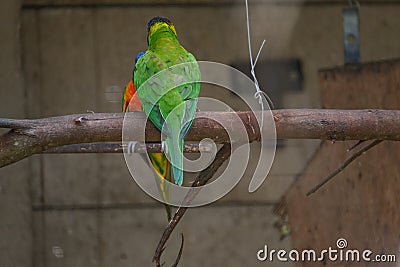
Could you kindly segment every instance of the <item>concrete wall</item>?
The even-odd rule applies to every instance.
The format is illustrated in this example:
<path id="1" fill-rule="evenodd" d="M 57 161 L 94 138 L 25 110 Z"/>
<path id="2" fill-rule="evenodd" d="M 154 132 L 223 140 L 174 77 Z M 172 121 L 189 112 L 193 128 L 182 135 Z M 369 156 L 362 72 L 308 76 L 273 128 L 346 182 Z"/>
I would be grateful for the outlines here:
<path id="1" fill-rule="evenodd" d="M 31 266 L 32 262 L 32 219 L 29 172 L 30 164 L 30 160 L 24 160 L 16 164 L 0 169 L 0 266 Z M 22 80 L 20 44 L 20 1 L 11 0 L 1 1 L 0 14 L 0 56 L 1 60 L 0 67 L 0 117 L 20 118 L 24 118 L 26 113 L 24 97 L 25 93 Z"/>
<path id="2" fill-rule="evenodd" d="M 146 48 L 146 22 L 155 15 L 163 15 L 174 20 L 182 44 L 200 60 L 210 60 L 229 64 L 247 60 L 248 56 L 246 39 L 244 6 L 238 4 L 168 5 L 162 1 L 153 6 L 147 3 L 120 6 L 106 1 L 40 1 L 28 0 L 21 11 L 14 1 L 1 2 L 13 4 L 2 18 L 14 26 L 1 31 L 1 36 L 9 36 L 2 43 L 2 52 L 7 58 L 0 67 L 10 73 L 1 77 L 1 117 L 26 117 L 33 118 L 91 111 L 100 112 L 116 112 L 120 110 L 120 92 L 130 77 L 134 56 Z M 2 189 L 8 182 L 13 190 L 7 195 L 1 190 L 0 212 L 8 216 L 0 219 L 0 226 L 7 222 L 19 231 L 0 227 L 0 235 L 14 242 L 1 243 L 0 260 L 2 266 L 24 265 L 41 266 L 139 266 L 151 264 L 152 254 L 165 224 L 164 209 L 141 191 L 130 176 L 121 155 L 48 155 L 35 157 L 16 165 L 0 170 Z M 178 233 L 183 232 L 187 238 L 181 266 L 227 266 L 264 266 L 269 264 L 257 262 L 255 254 L 265 244 L 277 249 L 291 247 L 289 238 L 280 241 L 280 233 L 273 225 L 279 219 L 273 213 L 274 205 L 304 167 L 318 145 L 318 141 L 289 141 L 277 151 L 276 159 L 267 182 L 254 194 L 247 194 L 248 176 L 224 199 L 207 207 L 190 210 L 167 247 L 166 258 L 168 264 L 175 257 L 179 241 Z M 318 68 L 343 64 L 341 4 L 303 5 L 294 4 L 280 5 L 274 1 L 258 2 L 250 7 L 254 48 L 266 37 L 268 42 L 260 60 L 299 58 L 302 62 L 305 79 L 303 91 L 286 93 L 283 102 L 285 108 L 319 107 Z M 400 56 L 400 39 L 398 35 L 400 5 L 369 5 L 361 8 L 361 54 L 363 60 L 370 60 Z M 22 60 L 24 85 L 18 70 Z M 21 41 L 16 33 L 21 20 Z M 105 2 L 112 5 L 96 5 Z M 270 266 L 280 265 L 274 261 Z M 7 88 L 12 88 L 12 93 L 8 93 Z"/>

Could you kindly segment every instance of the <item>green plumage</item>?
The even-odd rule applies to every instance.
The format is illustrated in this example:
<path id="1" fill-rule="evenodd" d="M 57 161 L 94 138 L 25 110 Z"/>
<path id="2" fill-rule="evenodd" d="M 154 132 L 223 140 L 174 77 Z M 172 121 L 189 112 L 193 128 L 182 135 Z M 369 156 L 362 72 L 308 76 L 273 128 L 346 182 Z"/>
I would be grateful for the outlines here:
<path id="1" fill-rule="evenodd" d="M 148 49 L 144 55 L 138 60 L 134 72 L 134 83 L 137 89 L 138 95 L 143 105 L 143 110 L 156 127 L 165 135 L 167 149 L 172 167 L 174 179 L 177 184 L 181 185 L 183 181 L 183 139 L 187 132 L 195 115 L 200 86 L 200 72 L 198 64 L 194 56 L 183 48 L 178 41 L 173 24 L 169 20 L 158 17 L 153 19 L 149 23 Z"/>

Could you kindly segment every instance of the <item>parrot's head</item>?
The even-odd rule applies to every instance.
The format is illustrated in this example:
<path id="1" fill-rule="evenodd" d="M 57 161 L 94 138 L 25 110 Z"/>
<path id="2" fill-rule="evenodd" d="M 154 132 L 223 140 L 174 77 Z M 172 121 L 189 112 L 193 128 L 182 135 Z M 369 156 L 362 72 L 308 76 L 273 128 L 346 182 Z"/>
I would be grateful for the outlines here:
<path id="1" fill-rule="evenodd" d="M 158 16 L 153 18 L 148 22 L 148 39 L 147 37 L 148 43 L 153 34 L 161 29 L 171 31 L 176 37 L 177 35 L 177 34 L 174 26 L 172 22 L 168 19 L 164 17 Z"/>

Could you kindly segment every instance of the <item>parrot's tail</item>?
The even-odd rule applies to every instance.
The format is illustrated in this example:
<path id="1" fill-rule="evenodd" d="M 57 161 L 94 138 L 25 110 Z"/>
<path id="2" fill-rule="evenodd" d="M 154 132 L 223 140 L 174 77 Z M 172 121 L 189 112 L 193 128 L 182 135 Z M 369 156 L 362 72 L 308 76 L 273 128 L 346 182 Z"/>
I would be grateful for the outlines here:
<path id="1" fill-rule="evenodd" d="M 176 135 L 171 138 L 169 137 L 166 138 L 166 143 L 172 167 L 173 176 L 176 183 L 180 186 L 182 185 L 183 181 L 183 152 L 184 140 L 179 137 L 179 135 Z"/>
<path id="2" fill-rule="evenodd" d="M 170 205 L 164 203 L 164 206 L 166 210 L 167 215 L 167 219 L 169 223 L 170 222 L 172 218 L 172 213 L 171 206 L 168 206 Z"/>
<path id="3" fill-rule="evenodd" d="M 171 173 L 171 165 L 168 161 L 167 158 L 164 153 L 150 153 L 148 154 L 153 166 L 157 172 L 158 176 L 156 179 L 162 198 L 164 201 L 168 202 L 170 198 L 170 188 L 168 184 L 172 180 Z M 172 216 L 171 206 L 167 205 L 169 204 L 164 203 L 164 205 L 166 209 L 168 222 L 171 220 Z"/>
<path id="4" fill-rule="evenodd" d="M 168 181 L 171 182 L 171 165 L 168 161 L 164 153 L 158 153 L 163 156 L 162 157 L 164 162 L 163 162 L 165 166 L 165 173 L 160 177 L 162 178 L 160 181 L 159 187 L 161 190 L 162 196 L 164 201 L 169 201 L 170 189 L 169 184 L 168 186 Z M 167 217 L 168 223 L 172 218 L 172 213 L 171 206 L 165 203 L 163 203 L 165 207 L 167 215 Z"/>

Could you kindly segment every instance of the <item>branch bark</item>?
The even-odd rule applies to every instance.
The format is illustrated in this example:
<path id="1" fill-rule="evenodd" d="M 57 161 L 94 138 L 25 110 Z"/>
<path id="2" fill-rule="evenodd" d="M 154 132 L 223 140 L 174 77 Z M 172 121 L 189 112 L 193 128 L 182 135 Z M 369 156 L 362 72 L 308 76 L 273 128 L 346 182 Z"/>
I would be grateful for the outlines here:
<path id="1" fill-rule="evenodd" d="M 82 144 L 76 144 L 54 147 L 42 152 L 44 154 L 58 154 L 81 153 L 145 153 L 154 153 L 161 152 L 163 148 L 161 143 L 137 143 L 129 152 L 129 147 L 126 146 L 120 143 L 84 143 Z M 212 152 L 212 145 L 210 144 L 190 143 L 185 142 L 184 145 L 183 152 L 188 153 Z"/>
<path id="2" fill-rule="evenodd" d="M 156 142 L 160 140 L 160 132 L 150 123 L 146 123 L 147 117 L 142 112 L 133 112 L 131 113 L 113 113 L 79 114 L 31 120 L 0 119 L 0 128 L 10 128 L 9 132 L 0 137 L 0 167 L 11 164 L 31 155 L 59 146 L 74 144 L 102 142 L 120 142 L 122 137 L 122 128 L 125 115 L 128 125 L 138 125 L 131 131 L 134 136 L 139 135 L 142 127 L 146 125 L 146 142 Z M 400 110 L 350 110 L 295 109 L 291 110 L 274 110 L 273 113 L 276 126 L 277 137 L 283 139 L 302 139 L 345 140 L 368 140 L 372 139 L 387 140 L 400 140 Z M 236 121 L 234 112 L 200 112 L 201 118 L 195 120 L 186 138 L 187 141 L 199 141 L 206 137 L 212 139 L 217 143 L 230 142 L 226 131 L 217 121 L 226 121 L 232 131 L 237 129 L 242 122 L 248 134 L 249 143 L 260 139 L 256 117 L 250 112 L 238 112 L 241 122 Z"/>

